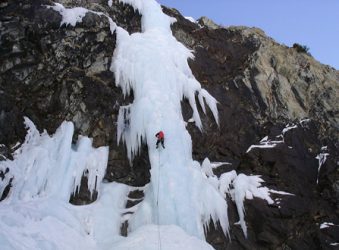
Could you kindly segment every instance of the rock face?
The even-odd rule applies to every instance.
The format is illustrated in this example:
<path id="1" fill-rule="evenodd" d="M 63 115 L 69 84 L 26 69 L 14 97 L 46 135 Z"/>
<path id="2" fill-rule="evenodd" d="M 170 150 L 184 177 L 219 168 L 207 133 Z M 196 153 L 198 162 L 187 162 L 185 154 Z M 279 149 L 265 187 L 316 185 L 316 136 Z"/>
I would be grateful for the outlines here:
<path id="1" fill-rule="evenodd" d="M 271 188 L 289 192 L 296 195 L 283 197 L 278 207 L 269 208 L 261 201 L 248 201 L 246 218 L 250 233 L 249 238 L 245 241 L 238 226 L 231 226 L 231 244 L 224 240 L 216 232 L 210 233 L 208 238 L 216 249 L 330 249 L 328 243 L 338 241 L 338 236 L 330 238 L 339 232 L 336 227 L 325 230 L 319 230 L 319 224 L 325 220 L 338 221 L 338 204 L 336 182 L 338 178 L 338 112 L 339 72 L 318 62 L 308 55 L 278 44 L 258 29 L 242 27 L 216 28 L 209 25 L 202 27 L 183 18 L 176 12 L 170 9 L 165 9 L 166 13 L 177 18 L 178 22 L 173 25 L 173 32 L 179 41 L 195 51 L 196 58 L 189 63 L 194 75 L 219 102 L 220 128 L 215 125 L 211 117 L 203 118 L 204 128 L 203 136 L 192 124 L 188 127 L 193 140 L 193 152 L 196 159 L 200 161 L 207 155 L 211 161 L 225 161 L 232 162 L 233 166 L 214 171 L 219 174 L 226 170 L 234 169 L 239 172 L 260 174 Z M 275 148 L 255 148 L 246 154 L 247 149 L 253 144 L 257 144 L 267 135 L 269 141 L 281 141 Z M 327 146 L 326 150 L 330 155 L 319 174 L 319 183 L 317 186 L 318 162 L 316 156 L 322 152 L 322 146 Z M 237 221 L 237 213 L 231 208 L 230 215 L 232 224 Z M 184 102 L 183 107 L 187 119 L 192 115 Z M 288 123 L 291 129 L 284 129 Z"/>
<path id="2" fill-rule="evenodd" d="M 339 229 L 335 226 L 320 230 L 320 224 L 324 222 L 339 224 L 339 174 L 338 170 L 339 128 L 338 96 L 339 92 L 339 72 L 332 68 L 321 64 L 310 56 L 277 43 L 258 29 L 242 27 L 221 27 L 204 18 L 198 23 L 193 23 L 183 17 L 175 10 L 164 7 L 164 12 L 178 20 L 172 25 L 173 35 L 186 46 L 195 51 L 195 60 L 189 62 L 196 79 L 219 101 L 220 127 L 215 124 L 211 114 L 202 118 L 204 129 L 202 133 L 191 123 L 187 125 L 193 141 L 193 157 L 200 162 L 207 156 L 212 161 L 225 161 L 233 163 L 214 170 L 217 175 L 233 169 L 240 173 L 261 175 L 270 188 L 289 192 L 295 196 L 271 196 L 282 199 L 279 205 L 271 207 L 259 200 L 246 201 L 246 218 L 249 236 L 245 239 L 239 226 L 233 225 L 238 219 L 235 206 L 229 208 L 231 231 L 231 241 L 222 236 L 221 229 L 211 226 L 207 234 L 207 240 L 217 249 L 332 249 L 329 243 L 338 242 Z M 149 182 L 149 164 L 146 146 L 130 167 L 123 144 L 117 146 L 116 125 L 119 106 L 132 100 L 125 100 L 119 88 L 115 87 L 114 74 L 109 70 L 115 46 L 115 34 L 111 34 L 108 18 L 89 12 L 76 27 L 61 25 L 62 15 L 44 5 L 54 5 L 50 0 L 24 0 L 12 1 L 6 0 L 0 3 L 0 143 L 0 159 L 10 158 L 16 144 L 24 140 L 23 116 L 28 116 L 41 130 L 46 129 L 52 134 L 64 119 L 75 122 L 76 135 L 82 134 L 93 137 L 95 146 L 110 145 L 109 163 L 106 175 L 107 181 L 117 181 L 136 186 L 142 186 Z M 129 6 L 120 4 L 115 1 L 110 9 L 106 0 L 86 1 L 62 0 L 65 6 L 80 6 L 107 14 L 120 26 L 132 33 L 140 31 L 140 15 Z M 79 204 L 90 202 L 86 187 L 82 185 L 82 190 L 78 196 L 70 198 L 72 203 Z M 278 142 L 275 147 L 268 148 L 254 147 L 247 152 L 251 145 L 258 144 L 265 135 L 267 144 Z M 188 104 L 185 100 L 182 104 L 185 120 L 189 119 L 192 114 Z M 325 153 L 330 154 L 318 173 L 319 162 L 315 157 Z"/>

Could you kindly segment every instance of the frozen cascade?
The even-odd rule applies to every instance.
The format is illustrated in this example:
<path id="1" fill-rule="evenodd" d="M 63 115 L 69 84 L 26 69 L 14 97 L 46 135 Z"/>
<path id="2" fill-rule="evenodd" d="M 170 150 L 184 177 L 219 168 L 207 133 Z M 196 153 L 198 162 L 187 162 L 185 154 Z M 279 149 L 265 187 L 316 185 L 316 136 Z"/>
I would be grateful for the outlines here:
<path id="1" fill-rule="evenodd" d="M 240 218 L 239 222 L 246 237 L 247 230 L 244 218 L 244 198 L 251 199 L 255 196 L 264 199 L 269 203 L 273 202 L 270 198 L 270 192 L 274 191 L 260 186 L 263 180 L 256 176 L 237 175 L 235 171 L 225 174 L 219 179 L 213 175 L 211 164 L 207 158 L 202 165 L 192 159 L 192 142 L 181 113 L 181 102 L 184 98 L 188 99 L 193 112 L 192 119 L 199 129 L 203 129 L 196 102 L 196 94 L 203 112 L 206 113 L 205 101 L 212 113 L 218 125 L 217 101 L 206 90 L 202 89 L 200 84 L 194 77 L 188 65 L 187 59 L 194 59 L 192 52 L 181 44 L 173 37 L 170 26 L 176 20 L 162 13 L 160 4 L 153 0 L 120 0 L 131 5 L 142 14 L 142 33 L 130 34 L 121 27 L 117 27 L 117 44 L 112 61 L 111 69 L 115 74 L 116 84 L 122 88 L 124 95 L 128 95 L 133 89 L 134 99 L 133 103 L 120 108 L 118 123 L 118 141 L 122 140 L 126 144 L 128 157 L 131 161 L 138 152 L 142 143 L 147 144 L 149 157 L 151 165 L 151 183 L 144 189 L 145 197 L 143 201 L 129 220 L 129 230 L 134 231 L 138 228 L 147 224 L 176 225 L 182 228 L 189 234 L 201 239 L 205 238 L 204 231 L 212 220 L 215 224 L 219 221 L 223 231 L 227 236 L 229 225 L 227 211 L 227 204 L 224 198 L 226 191 L 236 203 Z M 156 141 L 155 134 L 161 130 L 165 132 L 165 149 L 156 149 L 155 145 Z M 233 190 L 228 187 L 233 182 Z"/>
<path id="2" fill-rule="evenodd" d="M 204 226 L 208 225 L 211 218 L 215 224 L 219 220 L 225 235 L 228 231 L 227 204 L 222 196 L 209 182 L 203 174 L 199 163 L 192 160 L 192 142 L 181 113 L 181 102 L 184 97 L 188 99 L 193 111 L 193 118 L 197 127 L 202 130 L 202 126 L 195 99 L 198 93 L 200 104 L 205 111 L 204 99 L 218 123 L 217 102 L 207 91 L 202 89 L 199 83 L 194 77 L 188 65 L 187 58 L 193 58 L 192 52 L 185 47 L 172 36 L 170 26 L 175 20 L 163 14 L 160 5 L 154 0 L 136 1 L 125 1 L 121 1 L 130 4 L 142 14 L 142 33 L 135 33 L 131 35 L 121 28 L 117 27 L 117 46 L 113 57 L 111 69 L 115 74 L 117 85 L 121 87 L 126 96 L 133 90 L 135 100 L 128 107 L 128 123 L 124 119 L 127 107 L 122 107 L 118 124 L 118 134 L 126 144 L 130 160 L 137 153 L 142 142 L 148 144 L 149 155 L 151 166 L 151 183 L 145 191 L 145 199 L 129 222 L 131 231 L 145 224 L 156 224 L 159 218 L 159 224 L 172 225 L 178 225 L 191 235 L 204 239 Z M 165 149 L 155 149 L 155 134 L 161 130 L 165 132 Z M 156 197 L 158 198 L 158 208 Z"/>

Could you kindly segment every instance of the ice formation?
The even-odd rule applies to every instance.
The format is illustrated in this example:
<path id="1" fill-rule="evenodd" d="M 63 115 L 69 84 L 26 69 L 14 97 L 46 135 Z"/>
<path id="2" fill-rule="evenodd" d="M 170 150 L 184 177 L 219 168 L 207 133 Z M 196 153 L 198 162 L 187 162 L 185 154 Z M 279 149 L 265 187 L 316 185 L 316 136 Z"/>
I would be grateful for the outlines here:
<path id="1" fill-rule="evenodd" d="M 283 130 L 282 130 L 281 134 L 275 137 L 275 140 L 271 140 L 268 136 L 266 136 L 262 139 L 261 140 L 258 145 L 252 145 L 247 149 L 246 153 L 248 153 L 254 149 L 257 148 L 274 148 L 279 144 L 285 143 L 284 142 L 284 138 L 286 133 L 291 130 L 296 129 L 298 128 L 298 124 L 290 123 L 292 124 L 287 124 Z M 300 126 L 305 127 L 310 121 L 310 119 L 304 119 L 299 122 Z M 289 148 L 293 148 L 291 147 L 289 146 Z"/>
<path id="2" fill-rule="evenodd" d="M 25 117 L 25 123 L 27 127 L 27 134 L 24 142 L 14 154 L 14 160 L 0 161 L 0 170 L 5 173 L 5 177 L 0 180 L 0 197 L 8 183 L 11 187 L 7 198 L 0 203 L 0 241 L 2 249 L 111 249 L 115 236 L 120 235 L 121 215 L 126 203 L 126 199 L 129 189 L 126 185 L 114 183 L 101 183 L 107 166 L 108 154 L 108 147 L 93 148 L 91 138 L 80 136 L 76 145 L 71 144 L 74 130 L 73 124 L 69 122 L 63 122 L 52 137 L 45 132 L 40 133 L 29 119 Z M 69 204 L 70 195 L 78 190 L 82 175 L 87 175 L 89 192 L 98 191 L 98 201 L 90 205 L 77 207 Z"/>
<path id="3" fill-rule="evenodd" d="M 131 35 L 121 28 L 117 28 L 117 45 L 112 62 L 112 70 L 115 74 L 117 85 L 121 87 L 126 96 L 133 90 L 134 98 L 133 103 L 127 106 L 121 107 L 118 123 L 118 136 L 122 138 L 126 145 L 130 160 L 138 152 L 142 142 L 147 143 L 151 165 L 151 183 L 145 191 L 145 198 L 141 205 L 129 222 L 131 231 L 145 224 L 171 224 L 178 225 L 191 235 L 204 239 L 204 228 L 212 217 L 214 223 L 219 221 L 226 235 L 228 229 L 227 205 L 224 199 L 209 183 L 200 170 L 200 164 L 192 160 L 192 142 L 181 113 L 181 102 L 184 97 L 188 99 L 193 111 L 193 118 L 197 127 L 202 128 L 201 120 L 198 111 L 196 101 L 196 94 L 203 109 L 205 112 L 205 100 L 218 123 L 217 101 L 208 92 L 201 88 L 200 84 L 194 77 L 188 65 L 187 58 L 193 58 L 192 52 L 185 47 L 172 36 L 170 25 L 174 20 L 163 13 L 159 4 L 154 0 L 136 1 L 127 1 L 121 1 L 130 4 L 142 14 L 142 33 L 135 33 Z M 155 145 L 155 134 L 161 130 L 165 132 L 165 149 L 156 150 Z"/>
<path id="4" fill-rule="evenodd" d="M 316 156 L 316 159 L 318 159 L 318 168 L 317 181 L 317 185 L 319 181 L 319 176 L 321 168 L 325 163 L 327 159 L 327 158 L 329 155 L 329 154 L 325 152 L 323 152 L 327 150 L 327 147 L 322 147 L 321 150 L 322 152 Z"/>
<path id="5" fill-rule="evenodd" d="M 2 181 L 0 192 L 11 182 L 12 188 L 8 200 L 18 200 L 27 201 L 48 196 L 68 201 L 71 194 L 76 192 L 80 185 L 81 178 L 84 173 L 87 173 L 88 187 L 91 192 L 98 189 L 96 184 L 102 181 L 106 168 L 108 157 L 108 147 L 101 147 L 97 149 L 92 148 L 92 141 L 87 137 L 80 137 L 77 144 L 72 147 L 72 138 L 74 130 L 73 124 L 69 122 L 64 122 L 58 129 L 52 138 L 45 132 L 41 134 L 39 132 L 28 118 L 25 118 L 25 123 L 28 129 L 25 141 L 15 153 L 13 161 L 8 160 L 0 163 L 0 170 L 10 169 Z"/>

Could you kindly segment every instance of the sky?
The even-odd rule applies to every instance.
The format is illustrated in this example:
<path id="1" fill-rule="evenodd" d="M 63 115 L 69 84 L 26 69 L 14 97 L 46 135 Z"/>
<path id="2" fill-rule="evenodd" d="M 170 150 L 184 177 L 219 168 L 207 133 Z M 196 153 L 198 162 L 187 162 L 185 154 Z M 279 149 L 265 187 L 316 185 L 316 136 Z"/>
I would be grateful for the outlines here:
<path id="1" fill-rule="evenodd" d="M 258 27 L 265 31 L 266 34 L 278 42 L 291 47 L 295 42 L 310 48 L 309 52 L 313 55 L 314 58 L 324 64 L 327 64 L 339 70 L 339 0 L 285 0 L 281 1 L 275 0 L 158 0 L 160 4 L 170 7 L 175 8 L 180 11 L 183 16 L 190 16 L 196 19 L 202 16 L 206 16 L 213 20 L 215 23 L 226 26 L 235 25 L 243 25 L 251 27 Z"/>

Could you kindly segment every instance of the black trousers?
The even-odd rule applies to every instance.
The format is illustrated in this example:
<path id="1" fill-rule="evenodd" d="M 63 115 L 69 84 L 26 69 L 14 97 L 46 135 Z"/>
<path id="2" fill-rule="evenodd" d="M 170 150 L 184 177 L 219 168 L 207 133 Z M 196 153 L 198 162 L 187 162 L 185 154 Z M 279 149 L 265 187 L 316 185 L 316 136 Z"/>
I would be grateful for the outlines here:
<path id="1" fill-rule="evenodd" d="M 156 148 L 160 147 L 159 146 L 159 143 L 161 143 L 162 147 L 165 148 L 164 145 L 164 139 L 162 138 L 163 139 L 158 139 L 156 143 Z"/>

